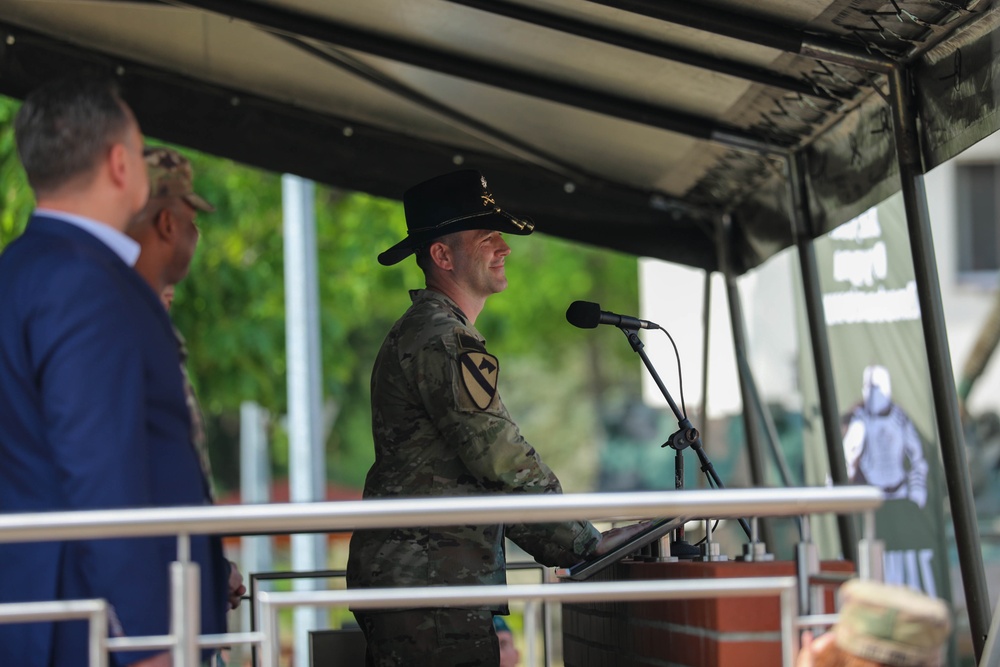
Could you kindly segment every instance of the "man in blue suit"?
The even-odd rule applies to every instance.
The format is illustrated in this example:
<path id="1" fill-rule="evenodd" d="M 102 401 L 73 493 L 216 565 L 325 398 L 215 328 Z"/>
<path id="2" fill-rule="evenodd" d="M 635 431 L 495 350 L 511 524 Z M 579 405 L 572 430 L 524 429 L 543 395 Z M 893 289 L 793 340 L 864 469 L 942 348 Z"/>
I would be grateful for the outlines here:
<path id="1" fill-rule="evenodd" d="M 99 81 L 68 80 L 49 83 L 28 96 L 14 123 L 18 150 L 38 205 L 23 234 L 0 255 L 0 512 L 17 512 L 201 505 L 207 503 L 206 486 L 190 436 L 191 426 L 182 383 L 178 349 L 167 314 L 157 295 L 132 268 L 140 248 L 122 232 L 149 195 L 139 124 L 112 85 Z M 169 634 L 169 563 L 177 558 L 176 538 L 156 538 L 67 541 L 0 545 L 0 602 L 104 598 L 112 607 L 109 632 L 113 637 Z M 0 664 L 22 667 L 68 667 L 86 663 L 86 625 L 82 622 L 0 625 Z M 217 537 L 191 537 L 191 557 L 200 567 L 202 633 L 225 632 L 229 568 Z M 159 651 L 113 652 L 115 665 L 169 666 L 169 654 Z"/>

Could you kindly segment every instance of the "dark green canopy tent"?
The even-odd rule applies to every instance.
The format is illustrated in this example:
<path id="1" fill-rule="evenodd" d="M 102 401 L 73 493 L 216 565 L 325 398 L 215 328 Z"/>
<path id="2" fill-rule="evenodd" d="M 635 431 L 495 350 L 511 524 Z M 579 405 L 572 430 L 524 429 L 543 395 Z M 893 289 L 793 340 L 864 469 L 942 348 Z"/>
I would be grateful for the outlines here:
<path id="1" fill-rule="evenodd" d="M 291 173 L 339 187 L 397 199 L 409 185 L 460 165 L 482 170 L 505 205 L 531 216 L 543 233 L 737 276 L 788 246 L 798 245 L 835 482 L 845 481 L 842 456 L 832 456 L 839 437 L 810 241 L 901 189 L 906 207 L 932 380 L 942 393 L 937 415 L 974 642 L 980 654 L 990 617 L 967 475 L 921 175 L 997 129 L 998 14 L 988 0 L 370 0 L 4 0 L 0 5 L 0 93 L 20 97 L 49 77 L 87 71 L 115 75 L 147 134 L 274 171 Z"/>

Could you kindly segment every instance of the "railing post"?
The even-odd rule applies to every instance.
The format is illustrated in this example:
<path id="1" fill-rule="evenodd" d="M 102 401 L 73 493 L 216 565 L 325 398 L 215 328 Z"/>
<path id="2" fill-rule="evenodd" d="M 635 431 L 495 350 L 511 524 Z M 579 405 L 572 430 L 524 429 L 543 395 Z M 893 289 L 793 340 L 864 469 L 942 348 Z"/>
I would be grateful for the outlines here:
<path id="1" fill-rule="evenodd" d="M 818 610 L 814 608 L 814 599 L 812 594 L 811 577 L 819 572 L 819 561 L 817 549 L 811 538 L 811 524 L 809 516 L 803 516 L 801 522 L 802 534 L 801 541 L 796 546 L 796 565 L 798 588 L 798 605 L 803 614 L 816 614 Z"/>
<path id="2" fill-rule="evenodd" d="M 795 623 L 799 613 L 796 597 L 796 592 L 793 588 L 780 591 L 780 626 L 782 653 L 782 661 L 783 667 L 793 667 L 799 647 L 795 631 Z"/>
<path id="3" fill-rule="evenodd" d="M 543 626 L 543 636 L 545 639 L 544 651 L 545 649 L 545 667 L 552 667 L 554 659 L 554 622 L 552 605 L 547 602 L 542 602 Z M 543 583 L 554 583 L 556 580 L 553 572 L 546 567 L 543 571 Z"/>
<path id="4" fill-rule="evenodd" d="M 863 531 L 864 537 L 859 544 L 859 557 L 858 568 L 859 578 L 877 581 L 884 581 L 884 542 L 876 539 L 874 511 L 865 511 L 863 519 Z"/>
<path id="5" fill-rule="evenodd" d="M 171 630 L 174 641 L 172 653 L 174 667 L 198 667 L 200 660 L 197 640 L 200 632 L 199 565 L 190 560 L 190 536 L 186 534 L 178 535 L 177 561 L 172 563 L 170 568 L 171 600 Z"/>
<path id="6" fill-rule="evenodd" d="M 89 661 L 90 667 L 107 667 L 108 663 L 107 639 L 108 635 L 108 603 L 104 600 L 100 600 L 97 607 L 89 616 Z"/>
<path id="7" fill-rule="evenodd" d="M 525 601 L 523 619 L 524 617 L 523 635 L 525 642 L 525 648 L 524 663 L 530 667 L 534 667 L 538 664 L 537 659 L 535 646 L 538 630 L 539 603 L 533 600 Z"/>
<path id="8" fill-rule="evenodd" d="M 258 608 L 259 612 L 258 621 L 259 629 L 264 634 L 259 653 L 259 664 L 255 667 L 277 667 L 280 650 L 280 640 L 276 615 L 276 609 L 269 603 L 269 593 L 261 591 L 258 595 L 259 604 Z"/>

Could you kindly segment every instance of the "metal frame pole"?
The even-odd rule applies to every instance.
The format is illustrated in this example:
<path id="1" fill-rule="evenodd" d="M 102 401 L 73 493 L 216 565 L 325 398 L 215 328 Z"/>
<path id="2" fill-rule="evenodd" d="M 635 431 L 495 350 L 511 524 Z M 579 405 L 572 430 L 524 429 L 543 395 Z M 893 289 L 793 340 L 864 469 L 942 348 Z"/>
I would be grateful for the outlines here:
<path id="1" fill-rule="evenodd" d="M 743 406 L 742 410 L 747 447 L 747 453 L 752 485 L 763 489 L 766 485 L 760 441 L 761 427 L 759 417 L 745 371 L 749 366 L 746 357 L 746 345 L 745 322 L 736 279 L 732 274 L 730 258 L 731 221 L 729 215 L 724 215 L 720 224 L 720 254 L 726 286 L 733 339 L 737 361 L 738 375 Z M 760 524 L 763 541 L 773 550 L 776 546 L 775 537 L 770 520 L 762 520 Z"/>
<path id="2" fill-rule="evenodd" d="M 738 356 L 738 362 L 741 366 L 740 373 L 745 375 L 748 390 L 754 406 L 761 421 L 765 438 L 770 449 L 779 473 L 782 485 L 786 487 L 794 486 L 791 479 L 791 473 L 780 444 L 780 439 L 772 417 L 765 407 L 758 388 L 754 374 L 745 356 Z"/>
<path id="3" fill-rule="evenodd" d="M 712 271 L 705 270 L 702 319 L 703 323 L 702 378 L 701 421 L 701 434 L 703 443 L 710 443 L 709 430 L 710 426 L 708 412 L 709 364 L 712 285 Z M 704 476 L 698 476 L 698 483 L 700 489 L 704 484 Z"/>
<path id="4" fill-rule="evenodd" d="M 818 391 L 828 463 L 832 481 L 835 485 L 842 486 L 850 484 L 846 469 L 830 349 L 812 231 L 812 220 L 808 209 L 804 175 L 804 157 L 800 154 L 795 154 L 786 161 L 792 206 L 790 216 L 793 222 L 793 234 L 799 258 L 802 285 Z M 847 516 L 837 516 L 837 522 L 842 552 L 845 559 L 858 564 L 858 533 L 852 518 Z"/>
<path id="5" fill-rule="evenodd" d="M 998 641 L 998 633 L 1000 633 L 1000 601 L 999 599 L 997 605 L 994 609 L 992 621 L 982 657 L 979 663 L 980 667 L 1000 667 L 1000 641 Z"/>
<path id="6" fill-rule="evenodd" d="M 904 204 L 934 400 L 934 406 L 960 565 L 976 659 L 981 659 L 990 621 L 989 597 L 980 550 L 980 540 L 968 470 L 953 370 L 950 357 L 923 175 L 923 170 L 909 70 L 898 66 L 889 73 L 890 101 Z"/>

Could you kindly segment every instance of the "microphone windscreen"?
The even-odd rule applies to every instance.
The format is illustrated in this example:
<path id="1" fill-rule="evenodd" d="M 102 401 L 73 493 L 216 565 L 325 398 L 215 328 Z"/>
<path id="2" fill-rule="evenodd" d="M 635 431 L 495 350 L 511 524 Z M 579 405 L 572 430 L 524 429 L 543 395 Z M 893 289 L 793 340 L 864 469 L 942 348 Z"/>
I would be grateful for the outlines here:
<path id="1" fill-rule="evenodd" d="M 566 318 L 569 323 L 580 328 L 596 328 L 600 322 L 600 318 L 601 312 L 599 304 L 582 301 L 575 301 L 569 307 L 566 313 Z"/>

